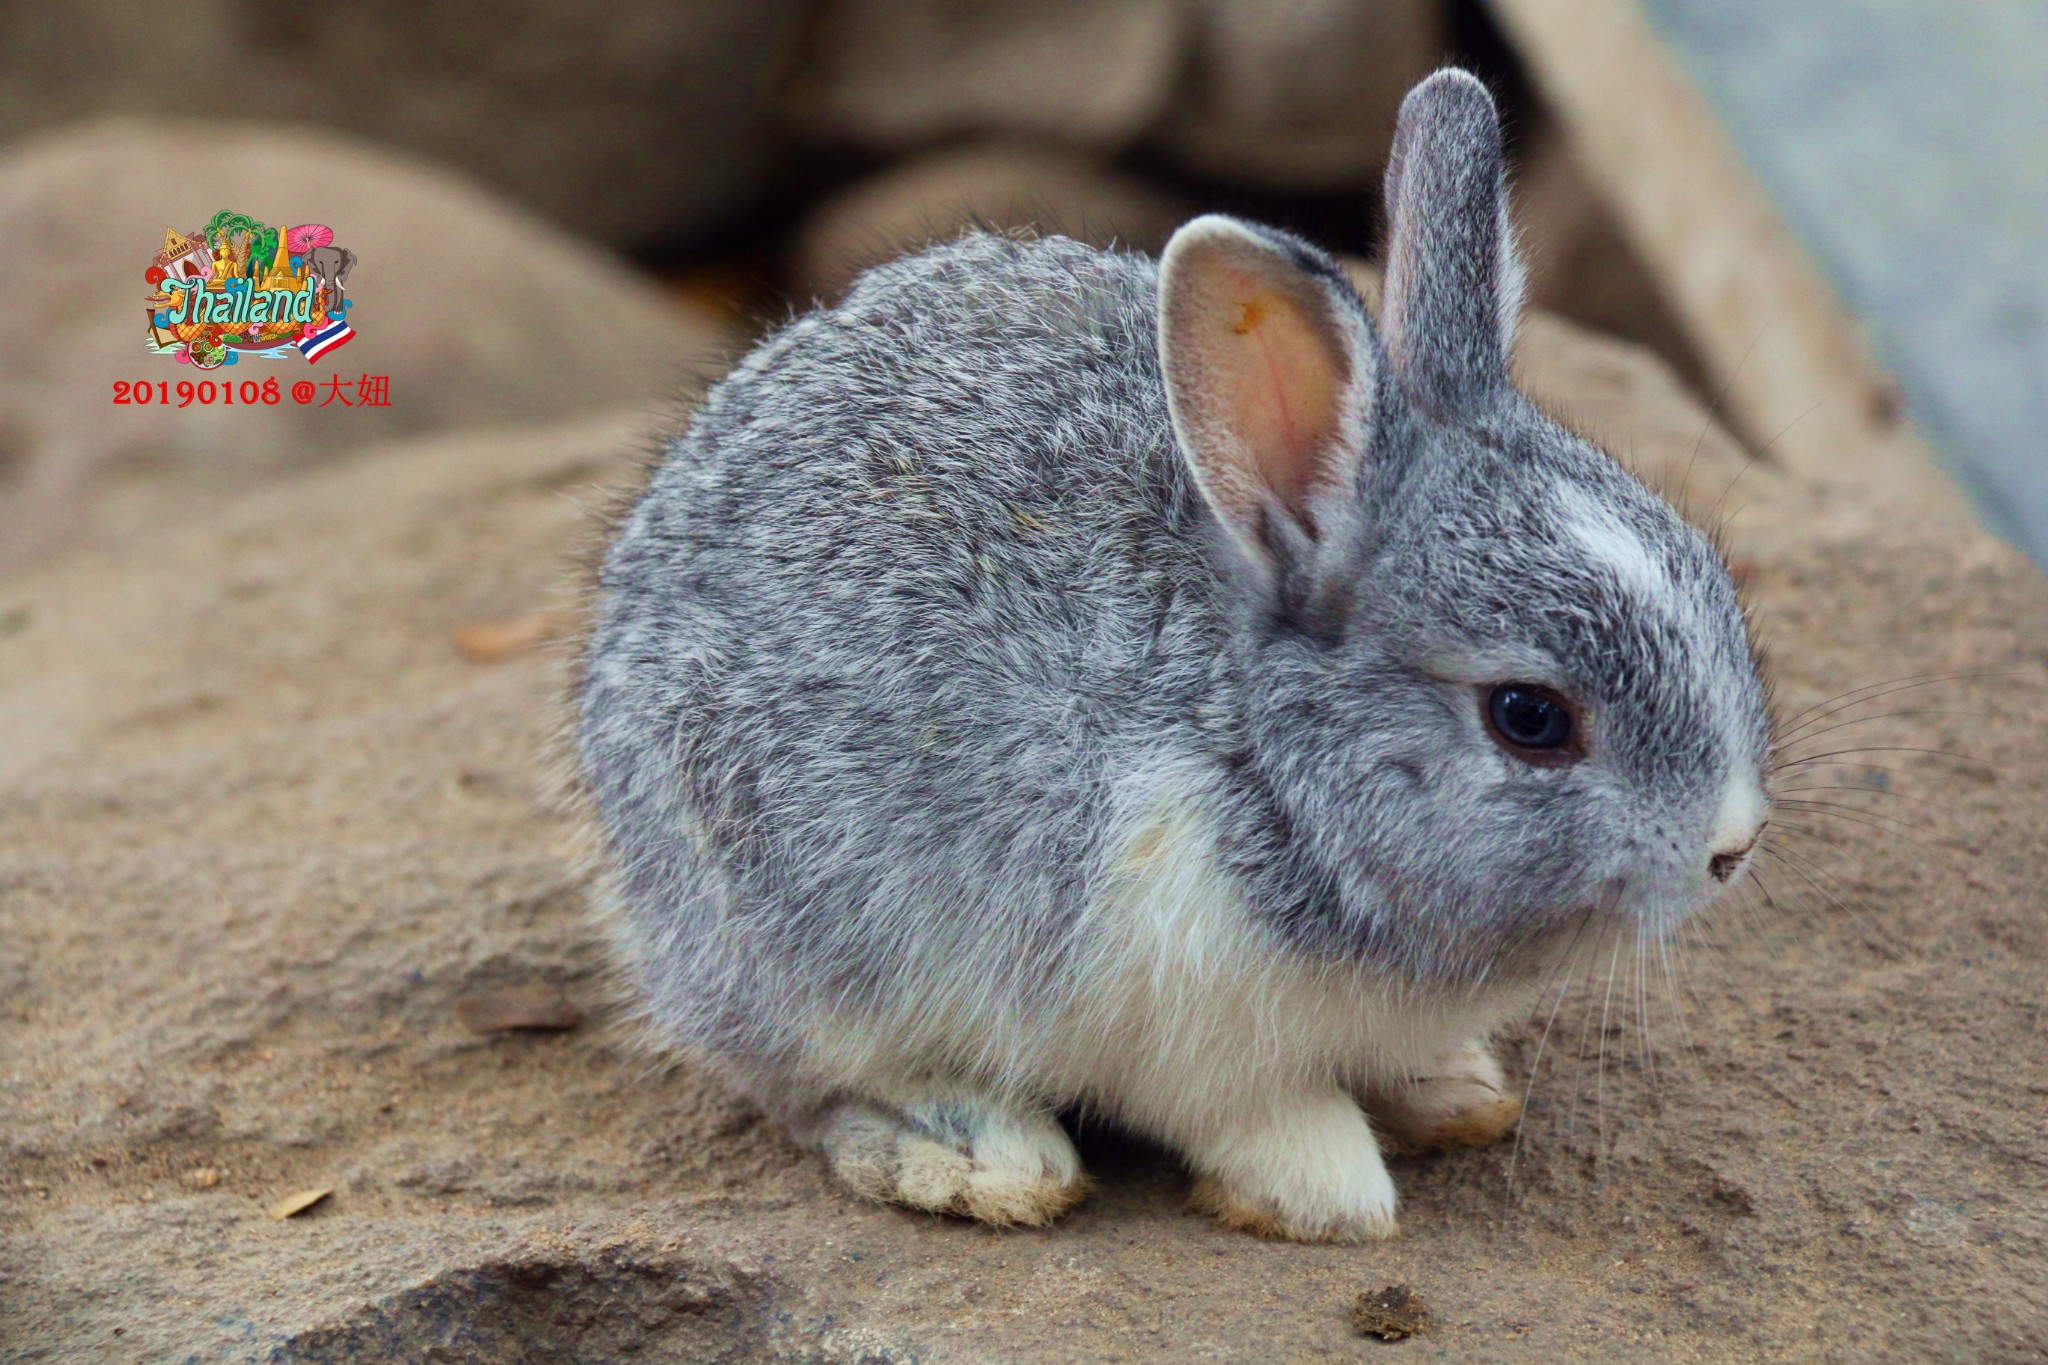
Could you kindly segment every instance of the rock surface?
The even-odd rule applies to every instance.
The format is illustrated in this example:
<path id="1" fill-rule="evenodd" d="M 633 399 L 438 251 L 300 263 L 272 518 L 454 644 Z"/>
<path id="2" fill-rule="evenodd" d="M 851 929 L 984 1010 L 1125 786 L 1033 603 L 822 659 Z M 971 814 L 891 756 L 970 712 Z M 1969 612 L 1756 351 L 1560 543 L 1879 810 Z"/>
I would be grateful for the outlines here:
<path id="1" fill-rule="evenodd" d="M 1106 168 L 1090 158 L 1053 147 L 993 141 L 929 153 L 902 162 L 822 203 L 810 213 L 792 245 L 791 273 L 802 295 L 838 299 L 860 271 L 932 242 L 950 239 L 968 226 L 1054 231 L 1103 247 L 1115 242 L 1157 253 L 1174 229 L 1194 214 L 1170 194 Z"/>
<path id="2" fill-rule="evenodd" d="M 117 0 L 83 0 L 67 7 L 11 6 L 0 18 L 0 79 L 10 96 L 0 108 L 0 141 L 114 110 L 158 120 L 258 120 L 294 139 L 322 131 L 364 138 L 447 163 L 569 228 L 618 247 L 690 239 L 726 226 L 760 193 L 774 147 L 774 85 L 799 38 L 804 0 L 592 0 L 569 6 L 550 0 L 500 0 L 486 12 L 461 4 L 368 0 L 341 11 L 252 0 L 186 0 L 171 15 Z M 179 164 L 204 168 L 222 153 L 204 136 L 189 142 Z"/>
<path id="3" fill-rule="evenodd" d="M 1269 0 L 1193 0 L 1188 6 L 1192 34 L 1187 75 L 1151 140 L 1171 158 L 1196 174 L 1283 190 L 1319 190 L 1363 186 L 1379 174 L 1390 148 L 1396 112 L 1407 91 L 1445 59 L 1448 26 L 1440 0 L 1298 0 L 1277 6 Z"/>
<path id="4" fill-rule="evenodd" d="M 1781 811 L 1784 864 L 1676 957 L 1690 995 L 1679 1030 L 1658 957 L 1626 962 L 1506 1038 L 1510 1071 L 1534 1076 L 1519 1144 L 1395 1162 L 1404 1235 L 1368 1248 L 1263 1244 L 1185 1212 L 1185 1179 L 1159 1154 L 1100 1133 L 1082 1135 L 1098 1192 L 1050 1231 L 1006 1234 L 849 1203 L 808 1159 L 687 1065 L 650 1066 L 608 1002 L 574 823 L 552 792 L 562 668 L 544 649 L 465 659 L 456 632 L 560 610 L 566 558 L 590 543 L 598 487 L 626 483 L 647 433 L 644 413 L 410 440 L 256 485 L 200 525 L 155 527 L 0 586 L 0 1356 L 10 1360 L 1354 1361 L 1417 1348 L 1465 1361 L 1701 1359 L 2030 1360 L 2048 1350 L 2048 1081 L 2042 794 L 2048 787 L 2048 583 L 2012 549 L 1974 530 L 1752 465 L 1642 353 L 1537 319 L 1521 352 L 1531 390 L 1702 508 L 1718 508 L 1767 630 L 1782 713 L 1907 675 L 1965 674 L 1930 690 L 1884 693 L 1793 738 L 1793 756 L 1880 745 L 1781 773 L 1780 787 L 1841 806 Z M 488 991 L 558 987 L 593 1017 L 568 1033 L 471 1033 L 456 1004 Z M 1348 1318 L 1360 1293 L 1402 1284 L 1432 1305 L 1431 1336 L 1399 1348 L 1355 1337 Z M 330 1198 L 286 1220 L 264 1212 L 285 1195 L 332 1185 Z"/>
<path id="5" fill-rule="evenodd" d="M 787 99 L 793 129 L 807 141 L 885 151 L 909 150 L 963 134 L 1045 138 L 1104 153 L 1138 146 L 1196 175 L 1269 190 L 1314 191 L 1362 188 L 1378 174 L 1390 146 L 1394 115 L 1405 92 L 1445 57 L 1449 27 L 1440 0 L 1235 0 L 1062 0 L 1025 6 L 983 0 L 824 0 Z"/>
<path id="6" fill-rule="evenodd" d="M 1186 24 L 1180 0 L 1130 0 L 1117 4 L 1070 0 L 1016 6 L 999 0 L 825 0 L 819 6 L 801 70 L 792 85 L 787 107 L 793 129 L 817 141 L 899 151 L 968 132 L 1050 137 L 1096 148 L 1115 148 L 1133 141 L 1164 108 L 1177 74 Z"/>
<path id="7" fill-rule="evenodd" d="M 1517 241 L 1526 266 L 1527 302 L 1598 332 L 1624 337 L 1648 348 L 1679 372 L 1697 395 L 1717 393 L 1685 331 L 1653 277 L 1599 199 L 1556 124 L 1538 115 L 1519 135 L 1515 198 Z"/>

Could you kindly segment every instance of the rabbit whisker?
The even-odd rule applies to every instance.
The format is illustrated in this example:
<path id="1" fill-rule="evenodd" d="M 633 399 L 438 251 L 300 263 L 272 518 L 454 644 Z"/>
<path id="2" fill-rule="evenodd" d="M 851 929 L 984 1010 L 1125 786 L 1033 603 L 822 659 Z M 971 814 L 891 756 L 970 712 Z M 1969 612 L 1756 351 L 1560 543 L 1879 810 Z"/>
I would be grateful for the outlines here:
<path id="1" fill-rule="evenodd" d="M 1934 708 L 1891 711 L 1838 722 L 1800 735 L 1783 737 L 1776 743 L 1780 752 L 1793 744 L 1805 743 L 1842 729 L 1904 717 L 1935 716 L 1959 716 L 1977 719 L 1997 719 L 1994 713 Z M 1833 719 L 1829 716 L 1815 719 Z"/>
<path id="2" fill-rule="evenodd" d="M 1905 676 L 1853 689 L 1816 703 L 1781 721 L 1782 726 L 1791 728 L 1788 733 L 1796 733 L 1799 726 L 1815 713 L 1825 711 L 1831 714 L 1839 714 L 1857 705 L 1899 692 L 1913 690 L 1947 682 L 2016 676 L 2017 670 L 1988 670 Z"/>

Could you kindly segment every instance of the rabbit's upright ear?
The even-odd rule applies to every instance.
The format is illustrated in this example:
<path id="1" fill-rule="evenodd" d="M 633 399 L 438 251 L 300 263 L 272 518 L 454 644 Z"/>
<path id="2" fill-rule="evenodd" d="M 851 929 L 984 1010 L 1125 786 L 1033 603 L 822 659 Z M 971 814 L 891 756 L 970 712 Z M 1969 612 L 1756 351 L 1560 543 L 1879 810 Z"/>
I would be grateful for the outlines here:
<path id="1" fill-rule="evenodd" d="M 1514 251 L 1498 115 L 1486 87 L 1467 71 L 1446 67 L 1413 88 L 1402 104 L 1384 192 L 1391 222 L 1386 261 L 1382 319 L 1390 368 L 1402 391 L 1425 410 L 1443 417 L 1487 407 L 1507 389 L 1507 361 L 1521 304 L 1522 272 Z"/>
<path id="2" fill-rule="evenodd" d="M 1372 406 L 1377 359 L 1365 308 L 1335 262 L 1298 238 L 1219 215 L 1207 215 L 1182 226 L 1163 252 L 1160 277 L 1160 355 L 1175 435 L 1206 499 L 1255 564 L 1265 568 L 1313 545 L 1327 520 L 1352 500 Z"/>

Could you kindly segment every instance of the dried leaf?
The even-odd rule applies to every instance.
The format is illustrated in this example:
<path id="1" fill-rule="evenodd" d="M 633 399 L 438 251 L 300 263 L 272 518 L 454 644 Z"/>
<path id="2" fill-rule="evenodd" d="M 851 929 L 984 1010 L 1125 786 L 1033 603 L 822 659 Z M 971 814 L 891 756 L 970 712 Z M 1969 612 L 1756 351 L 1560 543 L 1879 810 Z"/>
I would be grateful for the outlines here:
<path id="1" fill-rule="evenodd" d="M 455 648 L 462 657 L 473 663 L 489 663 L 498 662 L 532 650 L 545 642 L 556 632 L 559 623 L 555 613 L 543 611 L 501 621 L 476 623 L 458 629 L 453 637 Z"/>
<path id="2" fill-rule="evenodd" d="M 306 1211 L 329 1197 L 334 1191 L 333 1187 L 317 1187 L 296 1192 L 270 1205 L 267 1210 L 270 1217 L 279 1221 L 286 1220 Z"/>
<path id="3" fill-rule="evenodd" d="M 542 985 L 508 987 L 464 998 L 455 1005 L 457 1017 L 463 1025 L 474 1032 L 487 1033 L 509 1030 L 563 1031 L 575 1028 L 585 1018 L 582 1010 L 556 987 Z"/>

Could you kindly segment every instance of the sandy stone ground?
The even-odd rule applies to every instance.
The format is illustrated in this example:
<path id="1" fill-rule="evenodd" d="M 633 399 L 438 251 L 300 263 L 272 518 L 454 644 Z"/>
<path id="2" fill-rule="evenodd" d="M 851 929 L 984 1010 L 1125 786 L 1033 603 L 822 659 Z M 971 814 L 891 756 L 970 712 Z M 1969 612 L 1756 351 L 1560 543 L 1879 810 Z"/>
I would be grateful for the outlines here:
<path id="1" fill-rule="evenodd" d="M 1775 857 L 1739 902 L 1661 957 L 1623 958 L 1505 1037 L 1512 1072 L 1532 1080 L 1519 1140 L 1495 1148 L 1396 1161 L 1403 1235 L 1366 1248 L 1264 1244 L 1186 1211 L 1186 1178 L 1161 1154 L 1108 1133 L 1081 1134 L 1098 1191 L 1052 1230 L 1002 1233 L 850 1202 L 808 1158 L 692 1069 L 635 1049 L 586 920 L 581 837 L 553 779 L 563 662 L 520 641 L 567 604 L 568 563 L 651 436 L 646 409 L 403 441 L 218 495 L 175 525 L 146 521 L 0 582 L 0 1358 L 9 1361 L 1248 1361 L 2048 1361 L 2048 843 L 2048 583 L 2014 551 L 1957 520 L 1944 493 L 1875 492 L 1859 471 L 1808 483 L 1746 458 L 1642 353 L 1537 320 L 1522 351 L 1526 377 L 1546 401 L 1719 520 L 1763 622 L 1784 717 L 1862 687 L 1846 710 L 1812 712 L 1786 743 Z M 456 1007 L 484 992 L 557 986 L 589 1016 L 568 1032 L 474 1033 Z M 1350 1326 L 1359 1293 L 1405 1285 L 1433 1311 L 1428 1334 L 1389 1345 Z M 289 1220 L 265 1212 L 285 1195 L 328 1187 L 332 1195 Z"/>

